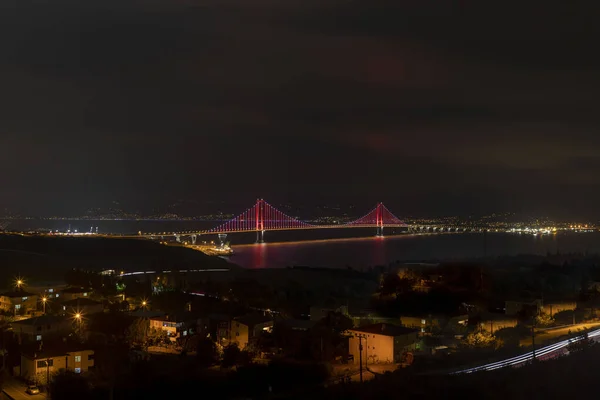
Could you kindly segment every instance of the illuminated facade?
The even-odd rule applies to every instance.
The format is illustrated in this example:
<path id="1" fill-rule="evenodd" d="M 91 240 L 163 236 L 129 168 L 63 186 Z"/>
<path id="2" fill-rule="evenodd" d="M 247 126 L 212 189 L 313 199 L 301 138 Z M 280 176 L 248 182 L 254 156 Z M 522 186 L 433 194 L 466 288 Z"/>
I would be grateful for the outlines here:
<path id="1" fill-rule="evenodd" d="M 399 363 L 404 353 L 418 349 L 419 334 L 419 330 L 390 324 L 380 323 L 350 330 L 348 331 L 350 335 L 349 344 L 349 353 L 353 358 L 355 363 L 359 363 L 361 356 L 360 347 L 362 343 L 362 360 L 363 364 L 385 363 Z"/>

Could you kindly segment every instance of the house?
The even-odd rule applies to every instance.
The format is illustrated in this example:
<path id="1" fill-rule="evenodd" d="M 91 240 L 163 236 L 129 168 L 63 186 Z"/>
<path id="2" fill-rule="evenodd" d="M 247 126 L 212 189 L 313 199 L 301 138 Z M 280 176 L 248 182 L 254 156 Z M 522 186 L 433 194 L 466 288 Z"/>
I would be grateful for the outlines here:
<path id="1" fill-rule="evenodd" d="M 13 331 L 18 337 L 20 343 L 46 340 L 48 337 L 64 335 L 70 333 L 73 327 L 73 321 L 66 317 L 62 316 L 43 315 L 38 317 L 12 322 L 12 327 Z"/>
<path id="2" fill-rule="evenodd" d="M 22 289 L 18 289 L 16 290 L 0 294 L 0 309 L 6 312 L 12 313 L 15 315 L 24 315 L 37 309 L 38 296 L 34 293 L 28 292 Z"/>
<path id="3" fill-rule="evenodd" d="M 225 329 L 220 329 L 220 331 L 225 331 L 225 337 L 219 337 L 221 344 L 230 344 L 237 343 L 241 350 L 245 348 L 254 341 L 253 340 L 259 336 L 262 331 L 271 331 L 274 323 L 272 317 L 259 314 L 251 314 L 244 316 L 235 318 L 229 322 L 229 326 Z"/>
<path id="4" fill-rule="evenodd" d="M 417 350 L 419 346 L 418 342 L 419 329 L 398 326 L 396 325 L 379 323 L 349 330 L 349 354 L 356 364 L 360 362 L 361 354 L 360 346 L 362 345 L 362 362 L 366 364 L 369 363 L 397 363 L 401 362 L 402 357 L 405 352 Z"/>
<path id="5" fill-rule="evenodd" d="M 505 315 L 516 315 L 523 311 L 530 311 L 532 315 L 536 315 L 543 310 L 543 303 L 541 299 L 524 299 L 520 300 L 509 300 L 505 301 Z"/>
<path id="6" fill-rule="evenodd" d="M 468 315 L 460 315 L 452 317 L 428 315 L 426 316 L 400 316 L 400 324 L 405 327 L 418 329 L 421 334 L 434 333 L 449 327 L 454 327 L 458 325 L 466 326 L 468 322 Z"/>
<path id="7" fill-rule="evenodd" d="M 177 314 L 167 314 L 163 316 L 157 316 L 150 318 L 150 328 L 152 328 L 165 331 L 171 341 L 176 341 L 178 338 L 186 336 L 195 332 L 198 326 L 202 326 L 203 321 L 196 313 L 188 312 Z"/>
<path id="8" fill-rule="evenodd" d="M 60 291 L 64 289 L 67 286 L 61 281 L 40 281 L 42 282 L 37 282 L 28 286 L 28 291 L 35 293 L 37 293 L 42 297 L 49 299 L 60 299 Z"/>
<path id="9" fill-rule="evenodd" d="M 94 351 L 89 349 L 77 349 L 66 346 L 58 346 L 45 349 L 38 351 L 31 351 L 22 353 L 21 358 L 20 373 L 20 377 L 28 381 L 38 384 L 46 384 L 53 375 L 60 371 L 70 371 L 76 373 L 85 373 L 94 368 Z"/>
<path id="10" fill-rule="evenodd" d="M 68 314 L 80 313 L 84 315 L 89 315 L 105 311 L 102 303 L 83 297 L 85 298 L 78 298 L 71 300 L 62 302 L 62 307 L 63 313 Z"/>
<path id="11" fill-rule="evenodd" d="M 60 297 L 64 301 L 68 301 L 80 298 L 87 298 L 92 294 L 92 290 L 88 288 L 78 287 L 69 287 L 60 291 L 60 293 L 55 297 Z"/>
<path id="12" fill-rule="evenodd" d="M 275 335 L 277 338 L 277 347 L 269 350 L 272 352 L 283 352 L 283 354 L 292 358 L 298 358 L 305 357 L 310 348 L 311 342 L 311 331 L 318 323 L 318 321 L 294 319 L 283 319 L 275 322 L 274 329 Z"/>

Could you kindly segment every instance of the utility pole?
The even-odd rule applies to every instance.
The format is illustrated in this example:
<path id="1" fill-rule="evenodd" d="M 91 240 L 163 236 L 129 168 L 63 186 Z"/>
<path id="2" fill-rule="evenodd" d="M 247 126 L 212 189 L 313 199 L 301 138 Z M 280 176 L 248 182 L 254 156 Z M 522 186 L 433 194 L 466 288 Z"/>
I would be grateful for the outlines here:
<path id="1" fill-rule="evenodd" d="M 47 400 L 50 396 L 49 395 L 50 384 L 49 375 L 49 364 L 50 358 L 46 359 L 47 374 L 46 385 L 46 396 Z"/>
<path id="2" fill-rule="evenodd" d="M 534 363 L 536 359 L 535 346 L 535 317 L 533 317 L 532 326 L 531 325 L 532 343 L 532 360 Z"/>
<path id="3" fill-rule="evenodd" d="M 360 335 L 358 336 L 359 340 L 359 365 L 360 381 L 362 384 L 363 380 L 363 375 L 362 356 L 362 352 L 363 348 L 362 343 L 362 336 Z"/>

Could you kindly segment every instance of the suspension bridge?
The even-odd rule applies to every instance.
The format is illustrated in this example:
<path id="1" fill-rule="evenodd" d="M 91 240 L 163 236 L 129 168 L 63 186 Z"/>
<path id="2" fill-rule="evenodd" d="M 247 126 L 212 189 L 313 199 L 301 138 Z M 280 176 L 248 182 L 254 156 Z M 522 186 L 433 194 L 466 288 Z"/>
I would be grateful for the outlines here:
<path id="1" fill-rule="evenodd" d="M 232 219 L 221 224 L 211 229 L 200 231 L 166 232 L 151 233 L 141 232 L 136 237 L 155 238 L 174 235 L 178 242 L 182 236 L 190 236 L 194 244 L 198 235 L 203 235 L 236 233 L 243 232 L 256 232 L 256 243 L 264 243 L 264 233 L 268 231 L 277 231 L 323 229 L 362 228 L 376 228 L 376 236 L 383 236 L 384 228 L 405 228 L 409 226 L 395 216 L 383 203 L 379 203 L 367 214 L 355 220 L 341 224 L 322 225 L 309 223 L 288 215 L 282 212 L 262 199 L 258 199 L 254 205 Z"/>

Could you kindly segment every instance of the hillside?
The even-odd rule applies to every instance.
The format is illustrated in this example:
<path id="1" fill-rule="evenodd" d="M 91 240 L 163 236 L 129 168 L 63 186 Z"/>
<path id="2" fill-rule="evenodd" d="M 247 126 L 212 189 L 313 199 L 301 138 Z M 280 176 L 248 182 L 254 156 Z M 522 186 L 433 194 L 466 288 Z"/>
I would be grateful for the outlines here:
<path id="1" fill-rule="evenodd" d="M 594 394 L 598 379 L 598 368 L 600 364 L 600 344 L 556 360 L 541 362 L 519 368 L 507 368 L 494 371 L 455 376 L 441 375 L 425 375 L 413 372 L 409 369 L 388 374 L 362 385 L 356 384 L 334 386 L 310 395 L 314 400 L 338 398 L 348 400 L 387 399 L 403 398 L 412 399 L 440 399 L 449 398 L 472 399 L 508 399 L 515 400 L 583 398 Z M 290 396 L 289 399 L 302 397 Z"/>
<path id="2" fill-rule="evenodd" d="M 192 269 L 226 268 L 234 269 L 239 267 L 220 258 L 208 256 L 200 252 L 180 247 L 165 246 L 148 240 L 95 238 L 57 237 L 7 235 L 0 234 L 0 287 L 6 286 L 17 275 L 42 279 L 62 279 L 64 271 L 73 268 L 100 270 L 106 269 L 125 270 L 151 270 L 165 268 Z"/>

